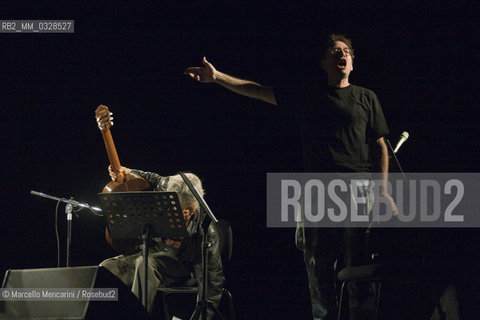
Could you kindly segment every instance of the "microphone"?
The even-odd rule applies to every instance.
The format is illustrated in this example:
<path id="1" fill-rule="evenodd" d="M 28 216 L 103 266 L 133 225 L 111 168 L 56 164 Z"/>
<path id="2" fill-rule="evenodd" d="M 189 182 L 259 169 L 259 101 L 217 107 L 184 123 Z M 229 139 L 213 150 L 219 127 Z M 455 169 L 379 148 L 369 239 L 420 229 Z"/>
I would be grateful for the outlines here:
<path id="1" fill-rule="evenodd" d="M 394 148 L 393 153 L 397 153 L 402 144 L 409 138 L 409 133 L 405 131 L 401 133 L 401 135 L 399 140 L 395 147 L 395 150 Z"/>

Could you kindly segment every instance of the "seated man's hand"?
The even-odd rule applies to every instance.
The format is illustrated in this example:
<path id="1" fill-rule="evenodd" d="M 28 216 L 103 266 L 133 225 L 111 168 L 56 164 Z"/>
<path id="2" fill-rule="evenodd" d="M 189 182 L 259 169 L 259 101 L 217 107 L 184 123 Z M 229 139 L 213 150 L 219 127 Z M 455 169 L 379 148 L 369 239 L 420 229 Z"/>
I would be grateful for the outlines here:
<path id="1" fill-rule="evenodd" d="M 116 172 L 109 166 L 108 168 L 109 174 L 111 178 L 113 181 L 117 181 L 119 179 L 123 179 L 124 176 L 129 174 L 131 173 L 131 169 L 121 166 L 119 171 L 117 172 Z"/>

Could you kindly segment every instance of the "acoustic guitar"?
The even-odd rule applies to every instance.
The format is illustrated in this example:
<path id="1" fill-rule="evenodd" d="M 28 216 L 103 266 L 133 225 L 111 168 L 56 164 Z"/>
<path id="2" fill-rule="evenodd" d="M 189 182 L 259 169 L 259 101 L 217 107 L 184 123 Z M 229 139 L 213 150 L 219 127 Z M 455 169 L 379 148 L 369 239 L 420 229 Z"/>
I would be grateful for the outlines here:
<path id="1" fill-rule="evenodd" d="M 119 159 L 110 129 L 113 125 L 113 115 L 105 105 L 99 105 L 95 111 L 95 114 L 98 126 L 102 134 L 111 168 L 115 172 L 117 177 L 116 180 L 109 182 L 103 189 L 102 193 L 137 191 L 145 191 L 150 189 L 149 183 L 143 178 L 138 175 L 132 173 L 125 175 L 121 172 L 120 173 L 121 165 Z M 141 250 L 137 246 L 142 243 L 140 239 L 131 239 L 113 240 L 110 236 L 110 232 L 108 224 L 105 230 L 105 237 L 107 242 L 113 249 L 122 254 L 129 255 Z"/>

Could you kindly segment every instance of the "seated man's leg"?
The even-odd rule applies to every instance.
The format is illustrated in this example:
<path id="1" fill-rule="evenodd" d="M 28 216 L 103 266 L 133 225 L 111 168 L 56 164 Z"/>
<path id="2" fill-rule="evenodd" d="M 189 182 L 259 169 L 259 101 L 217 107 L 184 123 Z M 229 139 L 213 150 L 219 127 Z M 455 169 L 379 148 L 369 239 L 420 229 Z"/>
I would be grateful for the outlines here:
<path id="1" fill-rule="evenodd" d="M 164 251 L 149 254 L 148 261 L 148 267 L 147 304 L 147 310 L 151 312 L 153 305 L 159 286 L 167 286 L 174 282 L 184 278 L 190 277 L 190 273 L 183 264 L 178 261 L 174 256 Z M 142 302 L 142 297 L 144 281 L 144 259 L 142 255 L 139 255 L 135 260 L 135 269 L 132 287 L 132 291 Z"/>
<path id="2" fill-rule="evenodd" d="M 135 260 L 138 256 L 138 254 L 134 255 L 127 256 L 121 255 L 107 259 L 100 263 L 100 266 L 105 268 L 108 270 L 118 278 L 129 288 L 131 287 L 133 282 L 135 271 Z"/>

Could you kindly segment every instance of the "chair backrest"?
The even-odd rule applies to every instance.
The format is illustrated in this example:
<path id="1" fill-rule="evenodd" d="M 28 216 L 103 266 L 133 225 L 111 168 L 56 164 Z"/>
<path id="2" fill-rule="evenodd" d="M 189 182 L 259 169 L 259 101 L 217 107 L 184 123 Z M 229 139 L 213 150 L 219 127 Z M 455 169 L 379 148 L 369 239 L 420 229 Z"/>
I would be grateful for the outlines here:
<path id="1" fill-rule="evenodd" d="M 232 229 L 229 223 L 223 219 L 216 222 L 218 223 L 213 222 L 210 224 L 219 235 L 219 250 L 221 255 L 222 261 L 226 262 L 231 259 L 233 244 L 233 240 Z"/>

